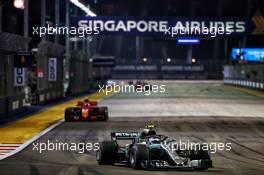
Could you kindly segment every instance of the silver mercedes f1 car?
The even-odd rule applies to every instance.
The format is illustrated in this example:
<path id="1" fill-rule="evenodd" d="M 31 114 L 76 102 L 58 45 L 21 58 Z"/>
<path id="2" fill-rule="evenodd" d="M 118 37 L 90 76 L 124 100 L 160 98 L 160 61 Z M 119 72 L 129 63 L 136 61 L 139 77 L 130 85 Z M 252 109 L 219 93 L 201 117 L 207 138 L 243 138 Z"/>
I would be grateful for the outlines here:
<path id="1" fill-rule="evenodd" d="M 157 135 L 155 129 L 154 131 L 153 126 L 148 126 L 147 129 L 144 129 L 140 132 L 115 132 L 111 133 L 111 141 L 103 141 L 99 143 L 99 148 L 96 153 L 96 159 L 99 165 L 112 165 L 116 163 L 124 164 L 136 169 L 145 168 L 152 169 L 173 169 L 196 170 L 205 170 L 212 167 L 212 161 L 209 154 L 208 150 L 196 149 L 189 150 L 185 150 L 175 149 L 174 144 L 175 140 L 163 135 Z M 130 140 L 133 142 L 122 147 L 118 142 L 121 140 Z"/>

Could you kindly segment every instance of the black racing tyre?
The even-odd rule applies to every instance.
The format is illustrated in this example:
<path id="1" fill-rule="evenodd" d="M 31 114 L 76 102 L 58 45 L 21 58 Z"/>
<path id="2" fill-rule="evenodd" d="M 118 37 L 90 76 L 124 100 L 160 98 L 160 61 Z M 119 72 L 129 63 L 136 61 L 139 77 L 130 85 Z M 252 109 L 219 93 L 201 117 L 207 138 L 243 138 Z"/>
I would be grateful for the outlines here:
<path id="1" fill-rule="evenodd" d="M 105 117 L 101 120 L 103 121 L 107 121 L 108 119 L 108 108 L 106 107 L 100 107 L 99 110 L 99 114 L 104 116 Z"/>
<path id="2" fill-rule="evenodd" d="M 115 141 L 103 141 L 99 143 L 99 148 L 96 152 L 96 159 L 99 165 L 113 165 L 115 163 L 115 159 L 117 155 L 117 145 Z"/>
<path id="3" fill-rule="evenodd" d="M 75 109 L 72 107 L 68 107 L 70 108 L 66 108 L 64 112 L 64 117 L 65 121 L 71 121 L 70 115 L 71 117 L 72 113 L 72 111 Z"/>
<path id="4" fill-rule="evenodd" d="M 137 145 L 134 145 L 131 149 L 129 156 L 129 163 L 130 167 L 134 168 L 135 169 L 139 169 L 143 167 L 141 165 L 142 161 L 150 159 L 149 158 L 149 151 L 146 145 L 139 144 L 135 144 Z"/>
<path id="5" fill-rule="evenodd" d="M 202 160 L 202 162 L 212 162 L 211 161 L 211 160 L 208 150 L 204 150 L 200 149 L 201 150 L 191 150 L 190 159 L 191 160 Z M 197 167 L 193 168 L 196 170 L 205 170 L 209 168 L 210 166 L 207 166 L 209 165 L 208 163 L 203 163 L 203 165 L 199 167 Z M 210 164 L 210 165 L 212 164 L 210 163 Z"/>
<path id="6" fill-rule="evenodd" d="M 193 160 L 210 160 L 210 156 L 208 151 L 206 150 L 195 150 L 197 151 L 193 150 L 191 152 L 190 159 Z"/>

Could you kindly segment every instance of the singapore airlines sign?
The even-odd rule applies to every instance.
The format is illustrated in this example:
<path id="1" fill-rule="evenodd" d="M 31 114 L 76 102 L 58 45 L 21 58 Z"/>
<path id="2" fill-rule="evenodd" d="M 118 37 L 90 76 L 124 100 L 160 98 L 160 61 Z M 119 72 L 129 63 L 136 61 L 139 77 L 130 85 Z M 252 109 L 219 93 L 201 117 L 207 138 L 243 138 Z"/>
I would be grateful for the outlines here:
<path id="1" fill-rule="evenodd" d="M 209 35 L 212 37 L 219 35 L 243 35 L 252 34 L 255 28 L 256 28 L 253 20 L 243 20 L 234 18 L 232 19 L 223 19 L 197 18 L 191 19 L 187 18 L 157 17 L 119 17 L 99 16 L 93 17 L 86 16 L 82 17 L 71 17 L 71 26 L 93 30 L 97 31 L 101 34 L 127 34 L 132 35 L 155 36 L 168 36 L 191 35 Z"/>

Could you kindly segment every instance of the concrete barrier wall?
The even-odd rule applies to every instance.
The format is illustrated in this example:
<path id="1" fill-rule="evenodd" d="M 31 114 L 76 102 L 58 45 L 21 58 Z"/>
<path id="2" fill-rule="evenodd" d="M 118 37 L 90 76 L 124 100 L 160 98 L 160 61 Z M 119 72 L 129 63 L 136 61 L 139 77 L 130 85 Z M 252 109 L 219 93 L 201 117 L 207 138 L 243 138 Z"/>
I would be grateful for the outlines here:
<path id="1" fill-rule="evenodd" d="M 260 90 L 263 90 L 264 92 L 264 80 L 263 82 L 257 81 L 244 80 L 238 79 L 226 79 L 228 78 L 224 79 L 224 83 L 229 84 L 235 85 L 237 86 L 241 86 L 245 87 L 252 88 Z"/>
<path id="2" fill-rule="evenodd" d="M 37 63 L 37 69 L 39 70 L 43 70 L 44 72 L 44 76 L 42 77 L 38 77 L 37 86 L 37 91 L 35 95 L 36 97 L 36 103 L 45 103 L 56 99 L 63 98 L 64 95 L 63 90 L 63 81 L 64 77 L 63 68 L 63 59 L 64 47 L 61 45 L 46 41 L 41 41 L 39 45 L 38 44 Z M 49 81 L 49 77 L 48 76 L 49 70 L 48 66 L 50 57 L 51 58 L 56 58 L 57 60 L 57 67 L 56 65 L 57 71 L 57 76 L 56 81 Z"/>
<path id="3" fill-rule="evenodd" d="M 0 118 L 4 116 L 5 116 L 6 112 L 6 98 L 0 98 Z"/>
<path id="4" fill-rule="evenodd" d="M 9 33 L 0 33 L 0 88 L 0 117 L 5 117 L 8 115 L 14 115 L 26 109 L 25 104 L 25 100 L 24 87 L 19 87 L 14 85 L 14 56 L 16 52 L 21 51 L 26 51 L 28 43 L 31 39 L 17 35 Z"/>
<path id="5" fill-rule="evenodd" d="M 224 78 L 224 83 L 229 84 L 251 88 L 257 89 L 260 90 L 264 90 L 264 64 L 258 64 L 256 65 L 228 65 L 224 66 L 224 72 L 223 70 Z"/>
<path id="6" fill-rule="evenodd" d="M 228 78 L 245 79 L 255 81 L 264 81 L 264 64 L 257 64 L 255 65 L 225 65 L 224 68 L 224 78 Z M 256 74 L 254 73 L 255 71 L 256 73 Z"/>
<path id="7" fill-rule="evenodd" d="M 46 103 L 46 102 L 58 99 L 63 97 L 63 92 L 61 88 L 61 87 L 55 87 L 51 88 L 47 88 L 43 90 L 39 90 L 37 96 L 37 103 L 40 104 Z"/>
<path id="8" fill-rule="evenodd" d="M 12 115 L 22 112 L 26 110 L 25 101 L 25 94 L 19 94 L 21 95 L 12 96 L 8 98 L 7 103 L 7 112 L 8 110 L 7 114 L 9 115 Z"/>
<path id="9" fill-rule="evenodd" d="M 71 59 L 70 60 L 70 94 L 73 95 L 74 95 L 89 91 L 92 81 L 92 66 L 87 55 L 83 54 L 82 52 L 76 51 L 72 51 L 71 55 L 72 55 Z"/>

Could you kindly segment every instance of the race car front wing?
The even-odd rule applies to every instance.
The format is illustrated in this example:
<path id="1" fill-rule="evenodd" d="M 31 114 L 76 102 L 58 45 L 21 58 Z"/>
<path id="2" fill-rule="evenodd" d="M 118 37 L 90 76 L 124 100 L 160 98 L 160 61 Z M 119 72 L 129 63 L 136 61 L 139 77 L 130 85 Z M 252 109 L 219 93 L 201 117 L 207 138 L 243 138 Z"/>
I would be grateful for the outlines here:
<path id="1" fill-rule="evenodd" d="M 193 160 L 188 163 L 189 164 L 179 163 L 178 164 L 171 166 L 173 165 L 169 165 L 166 161 L 162 160 L 147 160 L 142 162 L 142 166 L 149 169 L 169 169 L 186 170 L 192 170 L 207 167 L 212 167 L 212 160 Z"/>

